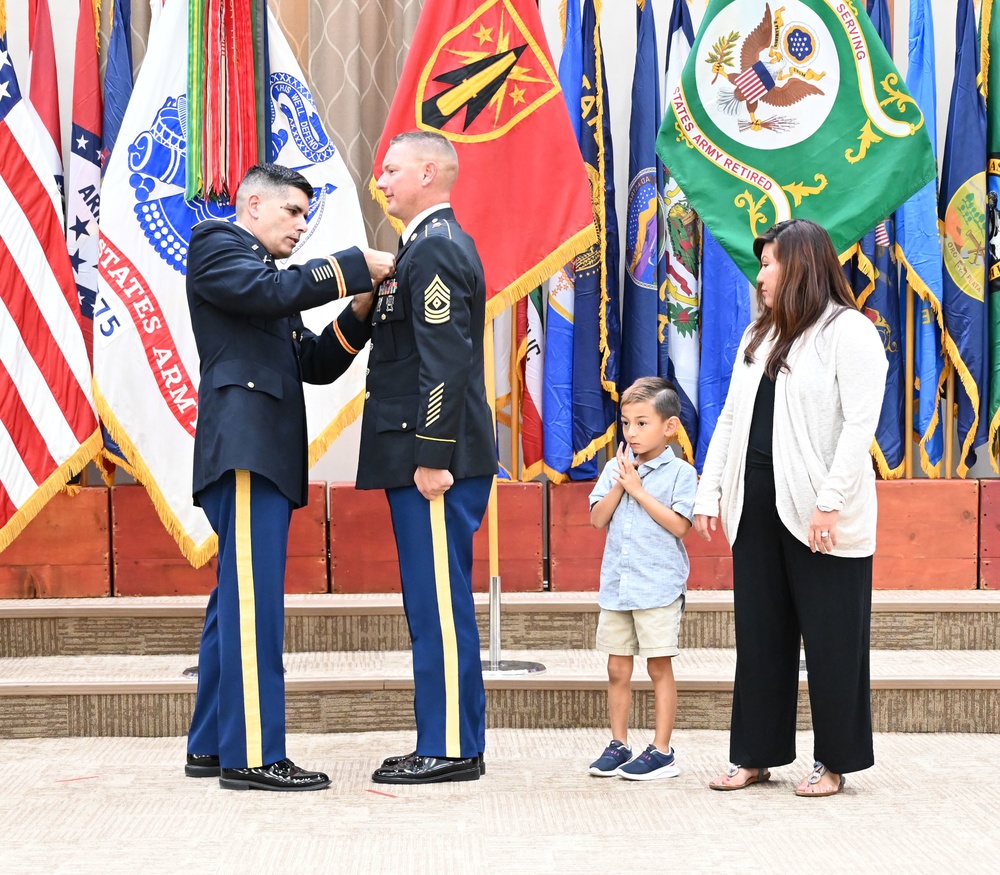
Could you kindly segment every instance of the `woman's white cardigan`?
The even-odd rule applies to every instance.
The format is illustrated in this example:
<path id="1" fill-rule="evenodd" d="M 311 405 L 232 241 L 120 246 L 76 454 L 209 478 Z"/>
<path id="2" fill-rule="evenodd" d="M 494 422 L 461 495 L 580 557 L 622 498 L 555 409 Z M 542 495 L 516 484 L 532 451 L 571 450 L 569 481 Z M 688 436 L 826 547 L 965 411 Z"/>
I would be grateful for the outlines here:
<path id="1" fill-rule="evenodd" d="M 840 511 L 834 555 L 854 558 L 874 554 L 877 512 L 874 472 L 870 452 L 882 405 L 887 367 L 887 362 L 881 338 L 871 321 L 858 310 L 831 308 L 793 344 L 787 359 L 788 368 L 777 373 L 773 425 L 773 457 L 777 512 L 781 521 L 794 537 L 807 544 L 811 517 L 817 505 Z M 774 339 L 768 337 L 756 348 L 753 364 L 744 364 L 744 351 L 749 339 L 749 328 L 741 340 L 725 405 L 710 442 L 693 512 L 713 517 L 721 514 L 722 527 L 731 545 L 737 538 L 744 499 L 744 479 L 748 439 L 757 390 Z"/>

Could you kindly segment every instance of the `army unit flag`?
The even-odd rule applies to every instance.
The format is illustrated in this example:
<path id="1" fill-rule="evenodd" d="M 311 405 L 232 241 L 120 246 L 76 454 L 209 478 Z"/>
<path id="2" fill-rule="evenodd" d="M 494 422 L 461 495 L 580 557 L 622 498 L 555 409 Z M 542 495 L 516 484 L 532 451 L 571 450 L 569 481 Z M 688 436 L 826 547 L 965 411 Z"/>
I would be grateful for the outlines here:
<path id="1" fill-rule="evenodd" d="M 486 318 L 491 318 L 551 276 L 559 267 L 596 240 L 587 181 L 535 0 L 427 0 L 423 7 L 375 157 L 371 194 L 382 202 L 375 185 L 392 136 L 415 129 L 438 131 L 452 141 L 458 153 L 461 171 L 450 200 L 460 222 L 476 241 L 484 266 L 488 297 Z"/>
<path id="2" fill-rule="evenodd" d="M 847 0 L 789 0 L 778 5 L 758 0 L 711 0 L 680 82 L 672 95 L 657 140 L 657 151 L 701 217 L 748 278 L 756 277 L 758 265 L 752 251 L 752 239 L 775 223 L 795 216 L 816 220 L 828 230 L 839 252 L 845 251 L 935 175 L 934 159 L 920 109 L 909 94 L 866 14 L 857 14 Z"/>
<path id="3" fill-rule="evenodd" d="M 101 418 L 127 458 L 132 471 L 149 492 L 162 521 L 193 565 L 204 564 L 215 551 L 215 537 L 203 512 L 192 503 L 192 457 L 198 409 L 198 358 L 190 323 L 185 287 L 187 247 L 192 225 L 206 218 L 233 218 L 231 205 L 185 200 L 187 72 L 188 31 L 185 3 L 167 2 L 154 32 L 103 181 L 98 288 L 94 314 L 94 387 Z M 267 92 L 271 105 L 270 160 L 296 168 L 308 178 L 316 192 L 309 212 L 309 227 L 292 256 L 296 262 L 355 245 L 366 245 L 361 211 L 353 181 L 333 142 L 318 123 L 314 100 L 276 21 L 269 17 L 270 77 Z M 305 386 L 311 464 L 315 463 L 344 426 L 360 413 L 367 356 L 362 352 L 345 375 L 329 386 Z M 318 332 L 347 304 L 343 300 L 302 314 L 307 327 Z"/>
<path id="4" fill-rule="evenodd" d="M 4 549 L 71 477 L 80 472 L 100 449 L 100 435 L 90 386 L 90 368 L 81 330 L 77 295 L 63 231 L 60 196 L 45 158 L 36 127 L 22 96 L 7 48 L 5 0 L 0 0 L 0 322 L 4 328 L 0 333 L 0 550 Z"/>

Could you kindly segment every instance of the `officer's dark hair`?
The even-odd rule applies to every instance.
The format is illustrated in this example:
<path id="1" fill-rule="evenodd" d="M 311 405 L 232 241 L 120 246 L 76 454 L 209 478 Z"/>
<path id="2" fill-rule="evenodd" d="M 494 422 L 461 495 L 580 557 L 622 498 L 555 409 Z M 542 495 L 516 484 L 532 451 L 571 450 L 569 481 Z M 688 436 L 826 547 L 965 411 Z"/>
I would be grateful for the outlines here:
<path id="1" fill-rule="evenodd" d="M 663 420 L 680 416 L 681 408 L 679 396 L 674 385 L 670 382 L 660 377 L 649 376 L 638 379 L 624 391 L 621 397 L 621 406 L 641 402 L 648 402 L 652 404 L 658 416 Z"/>
<path id="2" fill-rule="evenodd" d="M 307 198 L 312 199 L 314 192 L 312 185 L 302 174 L 285 166 L 273 163 L 258 163 L 250 168 L 245 175 L 237 191 L 237 211 L 241 212 L 250 194 L 254 193 L 278 195 L 290 188 L 296 188 L 306 194 Z"/>

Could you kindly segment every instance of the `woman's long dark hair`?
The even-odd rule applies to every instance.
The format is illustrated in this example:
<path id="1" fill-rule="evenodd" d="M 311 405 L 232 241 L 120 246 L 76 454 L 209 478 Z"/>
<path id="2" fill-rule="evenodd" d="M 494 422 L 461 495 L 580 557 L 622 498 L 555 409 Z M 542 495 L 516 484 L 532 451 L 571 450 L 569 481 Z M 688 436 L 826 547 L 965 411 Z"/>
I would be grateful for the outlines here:
<path id="1" fill-rule="evenodd" d="M 745 364 L 753 363 L 755 350 L 773 329 L 775 336 L 774 345 L 767 359 L 765 370 L 769 378 L 774 380 L 780 370 L 787 369 L 787 356 L 795 340 L 819 319 L 831 303 L 843 307 L 856 307 L 851 291 L 828 232 L 815 222 L 802 219 L 791 219 L 776 224 L 754 241 L 754 252 L 759 261 L 766 244 L 773 243 L 775 260 L 781 265 L 781 274 L 776 288 L 772 289 L 773 307 L 765 306 L 759 283 L 757 291 L 760 314 L 751 327 L 750 338 L 744 357 Z"/>

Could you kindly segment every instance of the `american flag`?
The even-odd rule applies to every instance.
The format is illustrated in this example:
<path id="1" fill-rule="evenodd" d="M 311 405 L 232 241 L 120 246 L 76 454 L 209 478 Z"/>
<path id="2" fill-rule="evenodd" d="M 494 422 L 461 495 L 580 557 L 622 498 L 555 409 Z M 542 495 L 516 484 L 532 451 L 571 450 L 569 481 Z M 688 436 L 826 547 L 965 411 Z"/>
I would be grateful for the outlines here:
<path id="1" fill-rule="evenodd" d="M 757 62 L 735 79 L 735 84 L 748 103 L 754 102 L 774 87 L 775 82 L 763 62 Z"/>
<path id="2" fill-rule="evenodd" d="M 35 125 L 22 98 L 7 47 L 6 29 L 0 29 L 0 550 L 4 549 L 53 495 L 94 457 L 101 444 L 92 396 L 90 368 L 81 330 L 77 294 L 64 236 L 55 181 L 47 170 Z M 5 0 L 0 0 L 0 23 L 6 20 Z"/>

